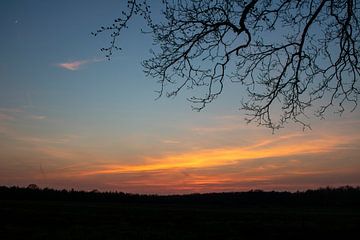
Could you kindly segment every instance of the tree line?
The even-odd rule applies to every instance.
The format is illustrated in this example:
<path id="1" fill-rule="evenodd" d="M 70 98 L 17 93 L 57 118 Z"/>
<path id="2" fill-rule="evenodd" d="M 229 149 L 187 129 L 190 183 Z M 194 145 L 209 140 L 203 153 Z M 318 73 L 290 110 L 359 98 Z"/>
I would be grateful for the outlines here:
<path id="1" fill-rule="evenodd" d="M 10 187 L 4 186 L 0 186 L 0 200 L 45 201 L 105 202 L 124 203 L 148 203 L 171 204 L 203 204 L 227 205 L 232 206 L 237 205 L 242 206 L 254 205 L 305 206 L 360 206 L 360 187 L 345 186 L 334 188 L 328 187 L 311 190 L 291 192 L 287 191 L 272 191 L 252 190 L 244 192 L 201 193 L 196 193 L 181 195 L 157 195 L 137 194 L 112 191 L 101 192 L 97 190 L 88 191 L 66 190 L 65 189 L 59 190 L 47 188 L 42 189 L 31 183 L 27 188 L 14 186 Z"/>

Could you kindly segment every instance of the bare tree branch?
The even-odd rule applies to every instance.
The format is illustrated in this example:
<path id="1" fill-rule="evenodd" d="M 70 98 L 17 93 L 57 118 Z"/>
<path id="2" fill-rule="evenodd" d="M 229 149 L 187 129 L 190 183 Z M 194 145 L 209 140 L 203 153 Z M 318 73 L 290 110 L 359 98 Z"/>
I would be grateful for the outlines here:
<path id="1" fill-rule="evenodd" d="M 114 49 L 119 49 L 116 44 L 117 39 L 132 17 L 140 15 L 144 18 L 157 47 L 152 57 L 142 62 L 146 74 L 157 79 L 160 85 L 159 96 L 175 96 L 184 89 L 196 89 L 197 94 L 189 99 L 195 110 L 201 110 L 223 92 L 225 81 L 241 83 L 248 92 L 240 107 L 247 113 L 247 122 L 255 122 L 273 129 L 279 128 L 289 121 L 294 121 L 305 127 L 309 127 L 306 114 L 308 109 L 316 109 L 316 115 L 322 118 L 330 108 L 336 107 L 341 114 L 346 108 L 356 109 L 359 92 L 359 78 L 360 74 L 359 55 L 359 38 L 360 34 L 359 13 L 359 4 L 354 0 L 255 0 L 247 1 L 225 0 L 210 1 L 188 0 L 163 0 L 162 21 L 154 23 L 150 1 L 129 0 L 127 11 L 110 26 L 100 28 L 94 35 L 110 31 L 111 40 L 109 47 L 103 48 L 108 58 L 112 56 Z"/>

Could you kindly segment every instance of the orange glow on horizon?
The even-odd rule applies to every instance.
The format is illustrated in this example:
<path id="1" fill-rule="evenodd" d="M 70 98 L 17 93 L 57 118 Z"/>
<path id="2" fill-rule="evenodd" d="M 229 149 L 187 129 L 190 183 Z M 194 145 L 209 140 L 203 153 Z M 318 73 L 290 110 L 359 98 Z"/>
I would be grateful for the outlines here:
<path id="1" fill-rule="evenodd" d="M 304 141 L 299 144 L 298 142 L 290 141 L 272 146 L 274 142 L 265 141 L 257 143 L 251 146 L 243 147 L 232 147 L 191 151 L 178 154 L 169 154 L 158 157 L 145 157 L 143 163 L 135 165 L 101 165 L 95 170 L 80 171 L 75 175 L 82 176 L 110 174 L 132 173 L 150 171 L 160 171 L 175 169 L 191 169 L 215 167 L 230 165 L 238 163 L 242 161 L 249 161 L 257 159 L 291 156 L 320 153 L 330 151 L 340 143 L 344 143 L 347 139 L 333 138 L 323 138 L 325 139 Z M 293 138 L 290 136 L 285 138 L 285 140 Z"/>

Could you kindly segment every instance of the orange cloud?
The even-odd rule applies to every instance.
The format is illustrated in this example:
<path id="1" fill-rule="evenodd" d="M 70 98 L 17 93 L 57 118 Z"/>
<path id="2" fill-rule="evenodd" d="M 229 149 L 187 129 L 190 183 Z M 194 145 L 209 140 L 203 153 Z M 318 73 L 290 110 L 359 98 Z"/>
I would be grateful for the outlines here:
<path id="1" fill-rule="evenodd" d="M 83 65 L 89 63 L 89 61 L 87 60 L 83 60 L 81 61 L 77 61 L 61 63 L 57 64 L 57 66 L 58 66 L 65 69 L 74 71 L 79 69 L 81 65 Z"/>
<path id="2" fill-rule="evenodd" d="M 96 58 L 92 59 L 80 60 L 67 62 L 56 64 L 59 67 L 69 70 L 73 71 L 78 70 L 81 66 L 92 63 L 100 62 L 104 60 L 105 59 L 101 59 Z"/>
<path id="3" fill-rule="evenodd" d="M 250 146 L 242 147 L 231 147 L 191 151 L 178 154 L 169 153 L 159 157 L 144 157 L 144 162 L 136 165 L 110 165 L 98 166 L 98 169 L 85 171 L 78 174 L 83 176 L 103 174 L 131 173 L 149 171 L 153 171 L 177 169 L 199 169 L 204 168 L 226 166 L 236 164 L 242 161 L 248 161 L 257 159 L 268 158 L 281 157 L 320 153 L 332 151 L 337 145 L 345 143 L 349 139 L 337 137 L 307 140 L 303 141 L 299 141 L 299 134 L 280 138 L 284 141 L 265 141 L 256 143 Z"/>
<path id="4" fill-rule="evenodd" d="M 221 131 L 215 133 L 221 137 L 212 139 L 203 137 L 194 140 L 195 144 L 188 146 L 185 137 L 175 138 L 171 137 L 158 139 L 155 146 L 148 147 L 147 142 L 139 144 L 142 135 L 134 137 L 131 141 L 117 143 L 106 149 L 92 147 L 99 142 L 87 142 L 83 144 L 86 138 L 79 139 L 75 136 L 34 136 L 26 134 L 21 134 L 14 128 L 12 134 L 5 132 L 23 148 L 18 153 L 25 160 L 23 166 L 32 166 L 23 179 L 34 179 L 45 182 L 45 186 L 70 186 L 77 185 L 83 189 L 88 187 L 106 190 L 117 190 L 130 192 L 153 193 L 158 193 L 162 194 L 219 191 L 234 191 L 254 189 L 289 189 L 293 190 L 335 184 L 359 184 L 359 177 L 360 163 L 358 162 L 359 146 L 358 128 L 352 127 L 348 130 L 348 126 L 359 126 L 357 121 L 343 128 L 324 126 L 318 130 L 285 134 L 265 135 L 242 132 L 236 137 L 231 137 L 226 131 L 226 140 L 222 135 Z M 125 149 L 129 146 L 137 150 L 129 153 L 120 149 L 112 152 L 113 147 L 119 146 Z M 2 159 L 14 158 L 11 154 L 2 153 Z M 32 167 L 40 161 L 42 165 L 40 171 L 38 166 Z M 213 140 L 214 144 L 207 144 L 208 139 Z M 47 173 L 44 181 L 43 172 Z M 10 179 L 7 174 L 3 179 Z M 331 131 L 324 131 L 328 129 L 336 129 Z"/>

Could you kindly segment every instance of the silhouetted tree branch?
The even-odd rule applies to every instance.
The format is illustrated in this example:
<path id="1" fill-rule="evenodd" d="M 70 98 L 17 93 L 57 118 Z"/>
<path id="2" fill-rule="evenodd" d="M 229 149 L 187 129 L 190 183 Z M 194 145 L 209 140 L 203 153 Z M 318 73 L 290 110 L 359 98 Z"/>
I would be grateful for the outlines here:
<path id="1" fill-rule="evenodd" d="M 160 85 L 159 95 L 174 96 L 186 88 L 197 89 L 197 95 L 189 99 L 193 104 L 194 110 L 200 110 L 222 93 L 225 81 L 239 82 L 244 85 L 248 96 L 243 96 L 242 108 L 247 112 L 247 122 L 255 122 L 273 129 L 281 127 L 290 120 L 301 124 L 306 128 L 306 110 L 312 106 L 316 106 L 316 114 L 321 117 L 333 106 L 341 113 L 348 107 L 352 112 L 356 107 L 359 94 L 359 77 L 360 73 L 359 56 L 359 37 L 360 33 L 359 16 L 359 4 L 354 0 L 255 0 L 247 1 L 225 0 L 210 1 L 188 0 L 162 0 L 162 19 L 156 24 L 151 9 L 151 2 L 146 0 L 129 0 L 127 9 L 112 25 L 99 29 L 94 35 L 110 31 L 111 38 L 110 45 L 102 49 L 110 59 L 114 49 L 118 49 L 116 41 L 123 29 L 127 28 L 129 20 L 136 15 L 144 17 L 157 48 L 152 52 L 152 57 L 143 62 L 146 74 L 157 79 Z"/>

